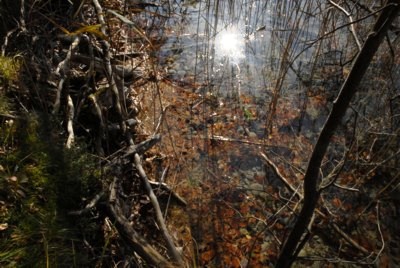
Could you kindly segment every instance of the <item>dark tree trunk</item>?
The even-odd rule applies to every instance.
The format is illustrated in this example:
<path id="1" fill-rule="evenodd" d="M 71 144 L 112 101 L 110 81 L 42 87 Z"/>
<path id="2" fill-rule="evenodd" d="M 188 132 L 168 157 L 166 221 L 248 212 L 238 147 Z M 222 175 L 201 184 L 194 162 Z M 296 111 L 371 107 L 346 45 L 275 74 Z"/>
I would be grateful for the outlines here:
<path id="1" fill-rule="evenodd" d="M 320 182 L 319 171 L 321 163 L 329 145 L 331 138 L 342 119 L 357 88 L 386 33 L 389 27 L 397 15 L 400 9 L 400 0 L 388 0 L 387 5 L 378 18 L 372 30 L 368 36 L 364 44 L 353 65 L 350 73 L 343 85 L 337 98 L 334 102 L 331 112 L 320 134 L 309 161 L 307 170 L 304 179 L 304 202 L 300 213 L 295 225 L 283 247 L 275 267 L 290 267 L 295 260 L 300 249 L 301 240 L 310 222 L 318 201 L 320 193 L 318 188 Z"/>

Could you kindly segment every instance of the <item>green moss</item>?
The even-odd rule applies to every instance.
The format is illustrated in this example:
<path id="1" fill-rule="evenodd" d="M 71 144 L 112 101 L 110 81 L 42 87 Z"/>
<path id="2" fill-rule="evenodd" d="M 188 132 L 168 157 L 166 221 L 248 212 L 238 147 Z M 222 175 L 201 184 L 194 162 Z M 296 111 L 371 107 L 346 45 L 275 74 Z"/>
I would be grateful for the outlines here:
<path id="1" fill-rule="evenodd" d="M 21 61 L 19 60 L 15 57 L 8 57 L 0 56 L 0 77 L 2 77 L 5 82 L 9 82 L 17 80 L 21 66 Z"/>
<path id="2" fill-rule="evenodd" d="M 20 119 L 12 125 L 1 124 L 0 139 L 3 152 L 0 156 L 0 223 L 7 223 L 9 227 L 0 232 L 0 267 L 51 267 L 59 266 L 74 267 L 78 262 L 80 267 L 85 265 L 88 258 L 83 250 L 76 250 L 82 247 L 80 228 L 84 229 L 87 236 L 96 236 L 99 231 L 96 226 L 90 229 L 86 226 L 91 221 L 83 217 L 77 219 L 67 215 L 69 211 L 82 208 L 82 199 L 90 199 L 101 188 L 99 168 L 96 160 L 82 149 L 65 150 L 62 141 L 54 135 L 58 131 L 47 116 L 27 115 L 25 119 Z"/>

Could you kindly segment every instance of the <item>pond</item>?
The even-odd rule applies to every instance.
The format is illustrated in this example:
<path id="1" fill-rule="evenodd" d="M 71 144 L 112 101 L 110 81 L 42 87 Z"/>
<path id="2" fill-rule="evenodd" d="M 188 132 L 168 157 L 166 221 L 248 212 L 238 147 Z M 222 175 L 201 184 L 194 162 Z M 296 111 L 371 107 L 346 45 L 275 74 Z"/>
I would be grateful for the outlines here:
<path id="1" fill-rule="evenodd" d="M 320 17 L 308 15 L 317 13 L 324 8 L 316 2 L 304 1 L 284 1 L 234 0 L 228 1 L 208 0 L 206 1 L 176 1 L 170 6 L 169 17 L 166 23 L 167 30 L 165 41 L 157 53 L 158 61 L 165 73 L 165 78 L 174 84 L 197 95 L 199 99 L 189 104 L 191 112 L 188 126 L 193 137 L 201 133 L 203 138 L 215 135 L 221 141 L 221 136 L 238 141 L 250 138 L 254 144 L 266 145 L 273 134 L 280 133 L 292 134 L 302 131 L 310 138 L 314 138 L 324 122 L 327 110 L 322 113 L 316 110 L 324 104 L 314 107 L 305 92 L 308 81 L 319 81 L 309 73 L 312 65 L 317 65 L 312 58 L 315 48 L 309 43 L 317 40 L 320 22 Z M 250 143 L 232 142 L 235 150 L 243 151 L 243 155 L 239 155 L 240 161 L 249 162 L 245 157 Z M 340 60 L 341 54 L 331 54 L 332 67 Z M 279 150 L 290 145 L 291 144 L 274 144 Z M 286 154 L 294 148 L 288 148 L 284 150 Z M 327 82 L 320 76 L 321 83 Z"/>
<path id="2" fill-rule="evenodd" d="M 323 7 L 314 1 L 284 1 L 236 0 L 227 1 L 209 0 L 205 1 L 175 1 L 162 11 L 169 15 L 165 22 L 162 46 L 154 53 L 165 81 L 172 87 L 161 85 L 168 108 L 164 144 L 167 155 L 175 155 L 176 162 L 170 161 L 171 172 L 179 191 L 189 200 L 192 222 L 192 234 L 196 242 L 200 264 L 226 265 L 236 262 L 245 267 L 249 262 L 255 265 L 269 265 L 268 261 L 273 261 L 280 241 L 276 237 L 259 235 L 273 226 L 287 224 L 290 212 L 280 209 L 279 198 L 292 198 L 276 175 L 283 167 L 295 188 L 300 186 L 303 173 L 317 133 L 323 124 L 328 110 L 325 97 L 314 97 L 322 87 L 327 91 L 326 81 L 333 82 L 332 70 L 328 70 L 330 80 L 315 69 L 330 60 L 333 71 L 343 55 L 332 53 L 315 62 L 316 47 L 309 44 L 318 39 L 320 20 L 319 14 Z M 271 159 L 280 164 L 274 167 L 267 163 Z M 160 12 L 160 7 L 150 7 L 151 12 Z M 276 249 L 271 251 L 264 251 L 268 246 Z M 331 88 L 337 85 L 332 83 Z"/>
<path id="3" fill-rule="evenodd" d="M 208 86 L 208 90 L 222 95 L 238 94 L 242 93 L 265 97 L 274 85 L 275 81 L 280 74 L 280 67 L 283 61 L 289 61 L 293 68 L 302 64 L 306 64 L 312 53 L 312 49 L 307 49 L 307 41 L 317 39 L 318 21 L 308 18 L 306 22 L 301 16 L 292 16 L 301 8 L 307 7 L 296 6 L 295 0 L 284 3 L 277 1 L 236 0 L 234 1 L 198 1 L 194 4 L 185 4 L 179 20 L 171 22 L 173 36 L 169 37 L 161 50 L 160 59 L 162 64 L 166 64 L 169 76 L 176 80 L 192 80 L 200 84 Z M 282 54 L 285 49 L 290 50 L 291 55 L 286 59 L 282 58 Z M 291 38 L 290 47 L 286 48 L 286 44 Z M 293 79 L 293 73 L 289 77 Z"/>

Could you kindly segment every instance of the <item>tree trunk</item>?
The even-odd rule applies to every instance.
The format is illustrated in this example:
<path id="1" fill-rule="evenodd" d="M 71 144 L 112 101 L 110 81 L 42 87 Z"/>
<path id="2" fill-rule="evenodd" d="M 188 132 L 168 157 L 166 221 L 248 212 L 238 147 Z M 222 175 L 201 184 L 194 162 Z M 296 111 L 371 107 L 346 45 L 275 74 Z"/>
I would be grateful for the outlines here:
<path id="1" fill-rule="evenodd" d="M 318 188 L 320 183 L 319 170 L 324 156 L 330 143 L 331 138 L 342 119 L 357 88 L 388 29 L 400 10 L 400 0 L 388 0 L 387 5 L 378 18 L 372 30 L 369 34 L 353 65 L 348 77 L 344 83 L 336 100 L 335 100 L 331 111 L 320 134 L 311 156 L 304 178 L 304 202 L 301 211 L 294 227 L 284 245 L 275 267 L 290 267 L 295 260 L 300 249 L 300 241 L 310 222 L 318 201 L 320 193 Z"/>

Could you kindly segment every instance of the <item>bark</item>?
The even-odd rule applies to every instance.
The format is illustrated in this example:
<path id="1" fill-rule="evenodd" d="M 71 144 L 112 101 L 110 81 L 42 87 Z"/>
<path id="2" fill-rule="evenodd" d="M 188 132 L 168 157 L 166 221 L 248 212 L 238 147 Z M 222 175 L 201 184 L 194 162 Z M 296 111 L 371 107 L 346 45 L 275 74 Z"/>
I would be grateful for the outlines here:
<path id="1" fill-rule="evenodd" d="M 388 0 L 387 5 L 378 18 L 372 30 L 368 36 L 352 67 L 351 72 L 344 83 L 336 100 L 335 100 L 331 111 L 320 134 L 311 156 L 304 178 L 304 202 L 300 213 L 295 225 L 292 230 L 282 249 L 275 267 L 290 267 L 295 260 L 301 248 L 299 246 L 302 237 L 310 223 L 319 198 L 320 193 L 318 188 L 320 181 L 319 172 L 323 158 L 329 145 L 330 140 L 346 111 L 352 98 L 356 92 L 358 86 L 384 37 L 389 27 L 398 14 L 400 7 L 400 0 Z"/>

